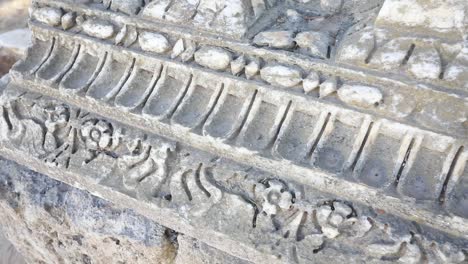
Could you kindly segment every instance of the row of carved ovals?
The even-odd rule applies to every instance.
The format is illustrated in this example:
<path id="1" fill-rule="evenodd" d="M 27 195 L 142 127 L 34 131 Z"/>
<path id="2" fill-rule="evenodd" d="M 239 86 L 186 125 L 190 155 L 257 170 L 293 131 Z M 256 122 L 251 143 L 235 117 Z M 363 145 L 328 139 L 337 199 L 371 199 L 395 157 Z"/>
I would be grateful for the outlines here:
<path id="1" fill-rule="evenodd" d="M 65 30 L 81 31 L 92 37 L 104 40 L 113 40 L 114 44 L 126 47 L 136 47 L 137 42 L 140 49 L 147 52 L 168 56 L 172 59 L 178 59 L 184 62 L 193 61 L 200 66 L 213 70 L 229 73 L 238 76 L 242 76 L 248 79 L 265 81 L 269 84 L 291 90 L 301 91 L 306 94 L 315 93 L 321 98 L 336 94 L 341 101 L 347 104 L 364 108 L 373 107 L 383 102 L 383 94 L 378 88 L 365 85 L 341 85 L 336 76 L 326 76 L 316 71 L 306 71 L 295 65 L 286 65 L 274 62 L 266 62 L 262 59 L 242 54 L 237 54 L 225 48 L 213 46 L 201 45 L 190 40 L 168 36 L 161 33 L 139 29 L 129 25 L 118 26 L 111 22 L 106 20 L 78 15 L 73 12 L 65 12 L 61 9 L 48 7 L 43 7 L 33 10 L 33 18 L 42 23 L 55 27 L 61 27 Z"/>

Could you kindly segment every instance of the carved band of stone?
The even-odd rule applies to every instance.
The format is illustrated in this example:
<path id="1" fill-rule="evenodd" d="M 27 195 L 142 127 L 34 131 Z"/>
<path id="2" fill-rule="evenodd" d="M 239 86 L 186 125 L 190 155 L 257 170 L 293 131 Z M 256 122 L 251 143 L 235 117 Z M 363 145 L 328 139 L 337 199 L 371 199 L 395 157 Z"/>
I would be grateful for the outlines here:
<path id="1" fill-rule="evenodd" d="M 171 228 L 188 234 L 219 247 L 228 252 L 252 261 L 265 260 L 266 254 L 273 255 L 290 262 L 307 263 L 314 259 L 314 254 L 329 246 L 345 244 L 380 260 L 397 260 L 407 263 L 418 263 L 427 258 L 436 263 L 462 263 L 466 257 L 459 244 L 445 244 L 429 239 L 418 233 L 392 233 L 391 223 L 361 214 L 369 210 L 349 202 L 333 199 L 324 194 L 309 192 L 309 189 L 291 182 L 287 183 L 268 174 L 257 172 L 250 173 L 251 169 L 171 141 L 142 133 L 62 103 L 32 93 L 3 94 L 4 103 L 0 110 L 0 139 L 3 154 L 20 162 L 26 162 L 39 170 L 46 170 L 55 177 L 73 184 L 85 185 L 88 190 L 94 190 L 110 200 L 116 199 L 121 203 L 134 203 L 131 197 L 147 202 L 134 207 L 148 216 Z M 112 195 L 99 185 L 121 193 L 121 196 Z M 212 242 L 212 238 L 223 239 L 223 243 Z M 411 230 L 410 224 L 405 222 L 404 226 Z M 403 229 L 400 222 L 398 229 Z"/>
<path id="2" fill-rule="evenodd" d="M 51 43 L 38 41 L 25 62 L 18 64 L 12 73 L 18 83 L 22 83 L 25 87 L 85 107 L 92 105 L 94 111 L 150 132 L 182 140 L 198 148 L 259 167 L 274 173 L 279 173 L 329 192 L 336 192 L 338 185 L 342 186 L 339 194 L 353 200 L 365 202 L 384 208 L 388 207 L 404 217 L 409 215 L 434 220 L 427 223 L 441 229 L 451 220 L 451 230 L 467 231 L 463 220 L 455 217 L 445 221 L 424 209 L 425 206 L 400 201 L 401 209 L 394 208 L 395 198 L 378 195 L 382 190 L 390 192 L 395 188 L 403 195 L 427 201 L 428 207 L 443 201 L 454 190 L 455 182 L 462 178 L 466 154 L 455 139 L 384 120 L 372 120 L 368 116 L 316 102 L 305 101 L 301 98 L 260 86 L 238 81 L 234 83 L 228 78 L 220 80 L 217 74 L 167 61 L 151 60 L 141 60 L 137 53 L 133 53 L 134 58 L 110 53 L 100 57 L 92 54 L 84 45 L 77 45 L 72 50 L 59 43 L 59 38 Z M 460 206 L 455 211 L 464 217 L 466 213 L 460 200 Z M 361 192 L 374 197 L 372 201 L 362 199 Z M 348 181 L 359 181 L 373 188 L 354 184 Z M 286 173 L 284 164 L 297 173 Z M 429 156 L 438 162 L 426 164 Z"/>
<path id="3" fill-rule="evenodd" d="M 171 32 L 161 33 L 125 24 L 120 26 L 110 16 L 109 20 L 97 20 L 90 16 L 82 15 L 78 16 L 71 11 L 65 14 L 59 9 L 45 7 L 36 9 L 35 19 L 52 26 L 64 25 L 60 17 L 71 17 L 72 23 L 63 27 L 72 32 L 82 32 L 95 38 L 134 49 L 135 48 L 179 61 L 189 63 L 192 59 L 200 66 L 257 81 L 265 82 L 293 93 L 304 94 L 308 97 L 317 97 L 330 102 L 335 102 L 339 100 L 345 104 L 360 109 L 365 109 L 400 120 L 407 119 L 414 120 L 424 127 L 436 128 L 442 132 L 449 134 L 456 134 L 465 137 L 467 130 L 466 121 L 468 117 L 467 104 L 463 97 L 438 91 L 436 87 L 430 87 L 435 90 L 414 86 L 402 85 L 401 81 L 391 81 L 378 77 L 369 79 L 373 73 L 366 73 L 364 79 L 362 71 L 351 74 L 352 70 L 345 69 L 297 58 L 287 58 L 282 54 L 274 51 L 270 52 L 263 49 L 254 49 L 242 47 L 215 47 L 213 41 L 207 43 L 195 41 L 175 35 Z M 443 104 L 449 101 L 456 110 L 448 114 Z M 47 14 L 56 17 L 52 22 L 47 18 Z M 382 83 L 380 87 L 375 87 L 375 83 Z M 259 59 L 260 55 L 269 59 Z M 335 72 L 341 72 L 338 77 Z M 289 66 L 293 64 L 302 66 Z"/>
<path id="4" fill-rule="evenodd" d="M 398 8 L 399 4 L 395 1 L 386 1 L 375 23 L 370 23 L 371 17 L 367 18 L 346 30 L 342 40 L 335 40 L 337 34 L 336 30 L 321 29 L 320 31 L 310 30 L 303 31 L 295 29 L 279 29 L 274 26 L 276 20 L 291 20 L 290 23 L 307 22 L 307 16 L 285 4 L 274 1 L 251 1 L 253 10 L 243 10 L 247 6 L 238 1 L 229 1 L 230 6 L 220 7 L 193 4 L 189 4 L 184 1 L 159 1 L 146 4 L 140 0 L 133 1 L 104 1 L 101 8 L 112 10 L 111 15 L 125 14 L 124 18 L 137 18 L 141 20 L 156 20 L 174 25 L 178 23 L 196 25 L 195 30 L 206 30 L 237 38 L 247 35 L 255 45 L 290 51 L 324 59 L 330 58 L 331 53 L 336 56 L 336 61 L 366 68 L 407 73 L 408 77 L 439 84 L 453 89 L 466 90 L 467 80 L 464 72 L 468 68 L 467 58 L 467 50 L 459 38 L 456 42 L 452 39 L 415 36 L 406 32 L 392 38 L 394 29 L 387 27 L 395 24 L 391 10 Z M 325 19 L 340 12 L 344 1 L 320 1 L 321 9 Z M 270 26 L 260 28 L 261 32 L 254 31 L 246 32 L 248 27 L 254 25 L 256 20 L 266 12 L 272 17 L 261 22 Z M 55 1 L 40 1 L 56 7 L 67 9 L 70 5 Z M 376 11 L 382 6 L 377 2 L 368 12 L 373 9 Z M 234 16 L 225 14 L 226 9 L 237 12 Z M 87 4 L 82 7 L 73 9 L 87 10 Z M 455 7 L 448 12 L 458 13 Z M 65 19 L 68 28 L 70 19 Z M 214 16 L 207 15 L 212 13 L 218 14 Z M 221 9 L 212 11 L 213 7 Z M 451 34 L 460 38 L 459 34 Z M 444 67 L 444 62 L 449 67 Z M 305 2 L 298 0 L 294 2 Z M 257 34 L 252 38 L 252 34 Z"/>

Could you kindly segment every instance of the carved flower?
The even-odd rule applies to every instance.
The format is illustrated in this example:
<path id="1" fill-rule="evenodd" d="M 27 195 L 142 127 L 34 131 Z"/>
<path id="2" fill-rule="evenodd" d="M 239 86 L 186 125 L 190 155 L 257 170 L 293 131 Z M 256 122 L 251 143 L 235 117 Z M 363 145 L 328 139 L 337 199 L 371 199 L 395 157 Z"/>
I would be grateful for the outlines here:
<path id="1" fill-rule="evenodd" d="M 111 124 L 103 120 L 91 119 L 93 120 L 88 120 L 84 122 L 81 128 L 81 134 L 83 138 L 88 149 L 95 150 L 105 150 L 111 146 L 112 144 L 113 129 Z"/>
<path id="2" fill-rule="evenodd" d="M 331 204 L 325 204 L 319 207 L 316 212 L 317 221 L 321 228 L 323 235 L 329 238 L 334 238 L 342 233 L 346 233 L 353 236 L 360 237 L 364 236 L 370 229 L 372 225 L 367 218 L 358 218 L 354 217 L 354 211 L 352 207 L 342 202 L 336 201 Z"/>
<path id="3" fill-rule="evenodd" d="M 268 215 L 273 215 L 277 214 L 278 210 L 285 210 L 289 209 L 292 204 L 292 194 L 288 191 L 287 191 L 283 183 L 273 180 L 268 182 L 268 188 L 264 188 L 261 192 L 261 194 L 263 201 L 262 207 L 264 212 Z"/>
<path id="4" fill-rule="evenodd" d="M 44 111 L 46 115 L 46 118 L 45 125 L 49 132 L 50 131 L 54 131 L 60 128 L 61 128 L 65 127 L 68 122 L 69 118 L 69 110 L 66 106 L 62 105 L 52 105 L 45 108 Z"/>

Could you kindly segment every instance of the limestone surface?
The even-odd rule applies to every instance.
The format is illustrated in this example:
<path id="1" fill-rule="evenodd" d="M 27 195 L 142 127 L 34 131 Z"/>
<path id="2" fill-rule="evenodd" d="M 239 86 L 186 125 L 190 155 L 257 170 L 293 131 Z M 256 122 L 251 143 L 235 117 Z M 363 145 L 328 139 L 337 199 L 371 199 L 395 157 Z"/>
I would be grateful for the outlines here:
<path id="1" fill-rule="evenodd" d="M 466 263 L 468 250 L 468 113 L 466 19 L 467 1 L 385 0 L 342 1 L 338 0 L 179 0 L 129 1 L 35 0 L 31 9 L 32 44 L 25 58 L 14 66 L 0 93 L 0 153 L 6 164 L 21 163 L 21 167 L 6 165 L 2 217 L 9 235 L 24 255 L 30 247 L 34 248 L 27 257 L 50 263 L 74 262 L 99 263 L 106 257 L 126 263 L 164 262 L 171 263 Z M 81 244 L 72 239 L 80 234 Z"/>

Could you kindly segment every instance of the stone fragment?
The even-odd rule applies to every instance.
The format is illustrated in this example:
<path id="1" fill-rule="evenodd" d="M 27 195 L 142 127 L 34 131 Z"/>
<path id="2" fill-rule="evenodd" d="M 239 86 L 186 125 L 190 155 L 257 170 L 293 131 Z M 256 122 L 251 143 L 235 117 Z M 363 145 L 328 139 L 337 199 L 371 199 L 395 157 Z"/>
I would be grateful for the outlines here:
<path id="1" fill-rule="evenodd" d="M 143 0 L 112 0 L 110 8 L 114 11 L 119 11 L 129 15 L 133 15 L 138 13 L 139 12 L 141 7 L 145 4 Z"/>
<path id="2" fill-rule="evenodd" d="M 267 66 L 261 69 L 260 74 L 263 80 L 273 85 L 278 85 L 286 87 L 292 87 L 298 85 L 302 80 L 302 78 L 300 70 L 296 68 L 280 65 L 270 65 L 272 66 Z"/>
<path id="3" fill-rule="evenodd" d="M 133 44 L 137 40 L 138 36 L 138 34 L 136 28 L 132 26 L 126 25 L 125 24 L 117 35 L 115 39 L 115 44 L 117 45 L 121 44 L 125 47 L 127 47 Z"/>
<path id="4" fill-rule="evenodd" d="M 438 79 L 440 75 L 441 71 L 441 61 L 440 56 L 436 49 L 432 47 L 424 48 L 420 47 L 416 47 L 414 51 L 407 64 L 409 73 L 419 79 Z"/>
<path id="5" fill-rule="evenodd" d="M 347 104 L 360 107 L 367 108 L 380 104 L 383 100 L 383 96 L 379 89 L 373 87 L 361 85 L 352 85 L 344 84 L 338 91 L 338 95 L 339 99 Z"/>
<path id="6" fill-rule="evenodd" d="M 50 26 L 56 26 L 60 25 L 61 21 L 61 18 L 63 13 L 61 9 L 53 8 L 49 7 L 45 7 L 43 8 L 39 8 L 33 11 L 33 12 L 32 16 L 37 20 Z"/>
<path id="7" fill-rule="evenodd" d="M 179 39 L 175 44 L 172 50 L 171 57 L 173 59 L 177 57 L 184 52 L 185 48 L 183 39 Z"/>
<path id="8" fill-rule="evenodd" d="M 317 72 L 313 71 L 303 80 L 303 87 L 304 91 L 306 94 L 314 90 L 319 87 L 320 82 L 320 78 Z"/>
<path id="9" fill-rule="evenodd" d="M 260 68 L 260 64 L 259 60 L 255 59 L 253 59 L 245 68 L 245 72 L 247 79 L 251 79 L 259 73 Z"/>
<path id="10" fill-rule="evenodd" d="M 331 39 L 329 34 L 325 32 L 308 31 L 306 32 L 302 32 L 296 35 L 295 40 L 298 46 L 303 49 L 309 54 L 321 58 L 327 58 L 328 52 L 328 48 L 331 42 Z"/>
<path id="11" fill-rule="evenodd" d="M 61 19 L 61 23 L 62 27 L 64 30 L 68 30 L 69 29 L 75 25 L 75 21 L 76 15 L 74 12 L 67 12 Z"/>
<path id="12" fill-rule="evenodd" d="M 253 43 L 259 46 L 268 46 L 274 48 L 286 49 L 294 46 L 293 32 L 291 31 L 265 31 L 267 32 L 262 32 L 256 35 L 253 41 Z"/>
<path id="13" fill-rule="evenodd" d="M 104 20 L 94 19 L 90 19 L 83 22 L 82 27 L 85 33 L 89 35 L 90 36 L 102 39 L 107 39 L 113 36 L 115 32 L 115 28 L 113 24 L 108 21 Z"/>
<path id="14" fill-rule="evenodd" d="M 161 34 L 152 32 L 144 31 L 139 34 L 139 36 L 138 40 L 141 47 L 144 51 L 148 51 L 158 53 L 163 53 L 167 52 L 170 48 L 170 44 L 167 38 Z"/>
<path id="15" fill-rule="evenodd" d="M 185 43 L 185 50 L 180 56 L 182 61 L 185 62 L 192 60 L 196 51 L 197 48 L 196 43 L 190 40 L 186 40 Z"/>
<path id="16" fill-rule="evenodd" d="M 245 67 L 246 62 L 245 57 L 246 56 L 242 55 L 235 60 L 231 62 L 231 71 L 233 75 L 238 75 Z"/>
<path id="17" fill-rule="evenodd" d="M 215 70 L 225 70 L 229 65 L 232 59 L 232 54 L 223 48 L 206 46 L 195 52 L 195 61 L 202 66 Z"/>
<path id="18" fill-rule="evenodd" d="M 337 81 L 336 77 L 331 77 L 321 84 L 320 83 L 319 97 L 322 98 L 327 96 L 337 91 Z"/>

